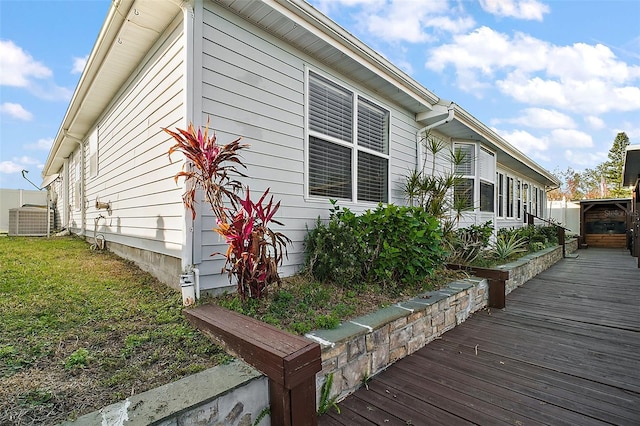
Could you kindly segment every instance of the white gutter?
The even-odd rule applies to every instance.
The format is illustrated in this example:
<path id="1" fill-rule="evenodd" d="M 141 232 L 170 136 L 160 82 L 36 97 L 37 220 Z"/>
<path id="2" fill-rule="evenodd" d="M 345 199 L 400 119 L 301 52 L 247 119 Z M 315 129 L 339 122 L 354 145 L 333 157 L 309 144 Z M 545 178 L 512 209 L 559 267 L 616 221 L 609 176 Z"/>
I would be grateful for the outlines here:
<path id="1" fill-rule="evenodd" d="M 421 144 L 422 139 L 421 134 L 425 133 L 434 128 L 447 123 L 454 119 L 455 111 L 455 103 L 452 101 L 447 110 L 448 114 L 446 118 L 443 119 L 419 129 L 416 133 L 416 147 L 417 151 L 416 156 L 416 170 L 420 170 L 422 166 L 423 162 L 423 156 Z"/>

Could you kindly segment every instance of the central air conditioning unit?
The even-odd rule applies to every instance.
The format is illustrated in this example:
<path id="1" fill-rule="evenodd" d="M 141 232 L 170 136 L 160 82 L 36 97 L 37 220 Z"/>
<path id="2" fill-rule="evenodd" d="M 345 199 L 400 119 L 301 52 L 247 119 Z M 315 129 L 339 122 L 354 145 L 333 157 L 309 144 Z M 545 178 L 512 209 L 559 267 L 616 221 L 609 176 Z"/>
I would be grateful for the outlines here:
<path id="1" fill-rule="evenodd" d="M 9 236 L 48 236 L 47 228 L 49 225 L 49 233 L 53 230 L 54 220 L 54 213 L 52 209 L 49 209 L 49 221 L 47 218 L 47 207 L 43 206 L 42 207 L 31 206 L 27 207 L 14 208 L 9 210 Z"/>

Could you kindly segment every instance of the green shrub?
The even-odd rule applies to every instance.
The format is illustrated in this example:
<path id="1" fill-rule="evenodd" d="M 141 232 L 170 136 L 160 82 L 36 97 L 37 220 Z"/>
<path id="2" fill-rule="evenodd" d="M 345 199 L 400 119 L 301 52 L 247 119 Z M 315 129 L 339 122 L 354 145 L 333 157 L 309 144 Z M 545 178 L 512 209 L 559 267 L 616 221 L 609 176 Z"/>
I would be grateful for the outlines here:
<path id="1" fill-rule="evenodd" d="M 377 283 L 384 286 L 396 286 L 401 290 L 404 285 L 414 285 L 423 281 L 442 263 L 445 254 L 441 244 L 442 233 L 438 221 L 421 208 L 390 205 L 380 205 L 374 210 L 368 210 L 358 216 L 346 208 L 341 209 L 332 199 L 333 207 L 330 212 L 330 218 L 326 224 L 319 219 L 315 228 L 309 232 L 305 241 L 306 262 L 309 270 L 317 280 L 338 282 L 345 286 L 356 287 L 362 283 Z"/>

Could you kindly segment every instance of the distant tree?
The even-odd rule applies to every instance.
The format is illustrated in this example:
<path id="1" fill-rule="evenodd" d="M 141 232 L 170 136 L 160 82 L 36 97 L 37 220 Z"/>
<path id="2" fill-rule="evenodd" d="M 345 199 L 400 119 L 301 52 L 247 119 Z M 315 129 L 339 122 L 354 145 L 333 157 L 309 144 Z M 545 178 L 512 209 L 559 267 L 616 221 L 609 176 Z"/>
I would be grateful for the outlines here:
<path id="1" fill-rule="evenodd" d="M 601 163 L 592 169 L 585 169 L 581 174 L 580 189 L 583 194 L 583 198 L 590 199 L 609 198 L 609 192 L 606 180 L 606 174 L 605 163 Z"/>
<path id="2" fill-rule="evenodd" d="M 567 200 L 578 200 L 583 198 L 584 194 L 581 188 L 582 182 L 582 177 L 580 172 L 576 171 L 570 167 L 565 170 L 556 169 L 553 173 L 561 183 L 560 187 L 549 192 L 548 195 L 548 199 L 553 200 L 562 200 L 563 198 Z"/>
<path id="3" fill-rule="evenodd" d="M 629 189 L 623 186 L 623 171 L 626 148 L 629 144 L 629 139 L 625 132 L 620 132 L 617 135 L 610 150 L 609 149 L 608 160 L 604 164 L 604 174 L 610 192 L 609 197 L 620 198 L 630 197 L 631 193 Z"/>

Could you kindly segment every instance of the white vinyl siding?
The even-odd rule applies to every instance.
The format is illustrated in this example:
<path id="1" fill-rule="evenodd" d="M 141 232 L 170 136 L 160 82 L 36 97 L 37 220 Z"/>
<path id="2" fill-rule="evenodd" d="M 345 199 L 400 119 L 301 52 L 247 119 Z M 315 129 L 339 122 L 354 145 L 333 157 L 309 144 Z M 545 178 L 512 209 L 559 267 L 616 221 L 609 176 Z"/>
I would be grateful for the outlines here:
<path id="1" fill-rule="evenodd" d="M 186 119 L 184 115 L 184 43 L 182 35 L 182 23 L 176 20 L 167 29 L 126 83 L 96 124 L 96 151 L 91 150 L 91 135 L 86 154 L 90 164 L 95 151 L 97 162 L 90 172 L 96 173 L 92 179 L 87 180 L 86 197 L 88 206 L 86 223 L 87 235 L 92 235 L 95 218 L 100 214 L 106 217 L 98 221 L 99 229 L 107 241 L 176 258 L 181 258 L 184 223 L 184 210 L 181 199 L 182 189 L 173 179 L 181 167 L 182 157 L 178 154 L 173 155 L 170 163 L 167 152 L 173 141 L 161 128 L 186 128 Z M 111 203 L 111 211 L 97 210 L 94 203 L 98 200 Z"/>
<path id="2" fill-rule="evenodd" d="M 308 187 L 310 196 L 362 201 L 381 202 L 388 202 L 388 131 L 389 113 L 372 102 L 337 84 L 313 72 L 309 72 L 308 82 L 309 140 Z"/>
<path id="3" fill-rule="evenodd" d="M 89 138 L 89 177 L 92 178 L 98 175 L 98 148 L 99 144 L 98 135 L 98 129 L 96 128 L 90 133 Z"/>
<path id="4" fill-rule="evenodd" d="M 298 271 L 304 260 L 304 238 L 319 216 L 326 218 L 330 209 L 329 196 L 309 196 L 310 177 L 306 167 L 310 156 L 307 98 L 307 74 L 312 70 L 354 94 L 353 115 L 357 110 L 358 96 L 373 103 L 379 111 L 389 111 L 386 154 L 379 153 L 375 147 L 381 140 L 369 140 L 371 147 L 353 147 L 358 129 L 354 125 L 351 145 L 338 143 L 339 134 L 331 137 L 316 132 L 316 137 L 326 144 L 315 144 L 316 153 L 329 155 L 333 146 L 345 147 L 353 154 L 348 162 L 342 154 L 344 173 L 351 173 L 351 198 L 339 200 L 339 205 L 357 213 L 372 207 L 373 203 L 355 201 L 356 192 L 362 191 L 354 180 L 355 174 L 376 173 L 376 163 L 367 154 L 387 160 L 387 190 L 389 203 L 403 204 L 405 200 L 400 188 L 409 164 L 415 164 L 416 153 L 415 134 L 419 127 L 414 113 L 397 108 L 374 95 L 371 88 L 361 87 L 295 48 L 250 24 L 215 3 L 205 2 L 202 48 L 203 84 L 200 92 L 203 108 L 201 120 L 211 119 L 211 127 L 216 130 L 219 142 L 226 143 L 238 137 L 251 146 L 241 154 L 248 177 L 242 182 L 250 186 L 252 196 L 256 197 L 268 187 L 275 200 L 281 200 L 281 207 L 275 217 L 286 226 L 274 225 L 273 229 L 284 232 L 294 243 L 288 247 L 288 256 L 282 269 L 284 275 Z M 227 274 L 220 274 L 224 261 L 222 256 L 211 257 L 211 253 L 225 251 L 225 244 L 212 229 L 217 225 L 208 208 L 202 206 L 202 215 L 198 217 L 201 233 L 193 237 L 199 252 L 193 255 L 200 271 L 203 289 L 228 285 Z M 325 157 L 325 162 L 336 162 L 336 157 Z M 336 169 L 335 164 L 328 164 L 324 167 Z M 365 153 L 357 158 L 356 152 Z"/>

